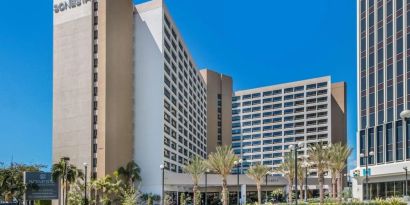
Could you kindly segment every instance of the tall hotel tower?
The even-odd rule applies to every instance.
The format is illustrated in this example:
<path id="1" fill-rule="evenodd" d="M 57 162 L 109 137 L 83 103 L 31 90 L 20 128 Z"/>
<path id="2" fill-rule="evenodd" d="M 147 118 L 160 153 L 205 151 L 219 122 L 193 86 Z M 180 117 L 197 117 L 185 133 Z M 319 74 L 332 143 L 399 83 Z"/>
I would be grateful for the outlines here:
<path id="1" fill-rule="evenodd" d="M 358 70 L 357 74 L 358 86 L 358 104 L 357 157 L 358 161 L 356 175 L 353 182 L 353 192 L 356 198 L 364 199 L 369 198 L 399 196 L 404 195 L 405 185 L 405 169 L 410 166 L 410 120 L 401 120 L 400 113 L 404 110 L 410 109 L 410 67 L 408 59 L 410 46 L 409 38 L 410 32 L 410 1 L 406 0 L 357 0 L 357 28 L 358 34 L 357 39 L 358 47 L 357 56 Z M 368 184 L 366 184 L 366 162 L 368 162 Z"/>
<path id="2" fill-rule="evenodd" d="M 180 173 L 192 157 L 197 156 L 204 158 L 207 153 L 207 130 L 218 130 L 216 123 L 214 128 L 207 127 L 207 85 L 196 66 L 172 18 L 162 0 L 156 0 L 136 5 L 130 0 L 54 0 L 54 31 L 53 124 L 53 163 L 57 162 L 63 157 L 69 157 L 71 163 L 80 168 L 86 162 L 89 167 L 89 176 L 97 178 L 110 174 L 121 166 L 133 160 L 141 167 L 141 191 L 145 193 L 161 193 L 161 174 L 160 165 L 164 165 L 165 172 Z M 229 93 L 222 92 L 222 97 L 226 98 Z M 223 130 L 230 129 L 230 123 L 226 123 L 228 127 Z"/>
<path id="3" fill-rule="evenodd" d="M 299 156 L 306 155 L 308 145 L 321 141 L 326 144 L 330 144 L 339 142 L 346 143 L 346 85 L 344 82 L 331 84 L 330 76 L 312 79 L 258 88 L 248 90 L 236 91 L 232 100 L 232 145 L 234 152 L 244 160 L 241 168 L 244 173 L 250 166 L 256 163 L 261 163 L 270 167 L 276 167 L 282 163 L 284 154 L 289 152 L 289 146 L 304 143 L 304 148 L 299 150 Z M 309 175 L 313 178 L 318 174 L 312 168 Z M 325 183 L 330 185 L 329 174 Z M 308 189 L 318 189 L 318 186 L 312 186 Z M 325 187 L 329 190 L 329 185 Z"/>

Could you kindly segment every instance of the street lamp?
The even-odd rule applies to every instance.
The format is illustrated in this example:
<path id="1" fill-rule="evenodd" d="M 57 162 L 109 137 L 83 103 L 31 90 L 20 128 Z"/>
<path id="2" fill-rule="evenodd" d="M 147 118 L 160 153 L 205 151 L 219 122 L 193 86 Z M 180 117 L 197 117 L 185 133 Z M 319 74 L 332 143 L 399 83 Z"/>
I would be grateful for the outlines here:
<path id="1" fill-rule="evenodd" d="M 295 195 L 296 200 L 295 201 L 295 205 L 299 204 L 298 203 L 298 188 L 297 175 L 298 169 L 297 171 L 298 154 L 297 152 L 299 148 L 302 148 L 304 144 L 301 142 L 295 145 L 290 145 L 289 148 L 290 150 L 294 150 L 295 154 L 294 156 L 295 162 L 294 167 L 295 165 L 295 173 L 294 177 L 295 181 L 294 182 L 295 186 L 295 190 L 296 196 Z"/>
<path id="2" fill-rule="evenodd" d="M 237 160 L 239 161 L 234 161 L 234 164 L 237 168 L 237 189 L 238 187 L 237 194 L 237 205 L 241 204 L 239 203 L 240 201 L 240 187 L 239 183 L 240 167 L 241 163 L 242 165 L 243 160 L 241 159 Z"/>
<path id="3" fill-rule="evenodd" d="M 162 190 L 161 201 L 162 203 L 160 204 L 164 205 L 165 204 L 164 201 L 164 169 L 165 171 L 164 166 L 162 163 L 160 166 L 160 168 L 162 172 Z"/>
<path id="4" fill-rule="evenodd" d="M 265 185 L 266 189 L 265 193 L 266 191 L 266 195 L 265 198 L 266 196 L 265 201 L 267 204 L 268 200 L 268 176 L 272 174 L 270 173 L 272 172 L 268 171 L 265 176 Z"/>
<path id="5" fill-rule="evenodd" d="M 403 168 L 405 171 L 405 195 L 407 198 L 408 194 L 408 168 L 407 167 L 403 167 Z"/>
<path id="6" fill-rule="evenodd" d="M 207 185 L 208 185 L 207 182 L 207 176 L 210 171 L 208 168 L 205 173 L 205 205 L 207 205 L 208 198 Z"/>
<path id="7" fill-rule="evenodd" d="M 369 155 L 366 155 L 363 153 L 360 154 L 360 157 L 365 158 L 365 165 L 366 169 L 365 174 L 366 192 L 366 198 L 364 199 L 368 200 L 369 198 L 369 191 L 368 174 L 368 161 L 369 157 L 373 156 L 375 152 L 371 151 L 367 154 Z"/>
<path id="8" fill-rule="evenodd" d="M 307 161 L 304 161 L 302 165 L 303 168 L 305 168 L 305 186 L 304 201 L 307 202 L 308 186 L 308 169 L 310 165 Z"/>
<path id="9" fill-rule="evenodd" d="M 88 164 L 87 163 L 83 163 L 84 169 L 84 188 L 85 186 L 84 191 L 84 193 L 85 205 L 88 205 L 87 189 L 87 168 Z"/>

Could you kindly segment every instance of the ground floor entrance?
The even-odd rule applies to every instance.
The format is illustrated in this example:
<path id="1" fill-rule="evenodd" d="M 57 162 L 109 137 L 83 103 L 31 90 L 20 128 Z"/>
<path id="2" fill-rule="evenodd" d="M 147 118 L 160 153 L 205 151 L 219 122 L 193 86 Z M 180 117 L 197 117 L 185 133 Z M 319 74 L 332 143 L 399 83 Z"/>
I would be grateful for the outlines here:
<path id="1" fill-rule="evenodd" d="M 406 195 L 406 185 L 405 181 L 392 181 L 388 182 L 369 183 L 368 188 L 369 186 L 369 191 L 367 194 L 367 185 L 363 183 L 363 195 L 365 199 L 368 198 L 372 200 L 378 198 L 379 198 L 402 197 Z M 408 190 L 410 189 L 410 183 L 408 183 L 407 191 Z M 368 193 L 368 197 L 366 197 L 367 195 Z"/>

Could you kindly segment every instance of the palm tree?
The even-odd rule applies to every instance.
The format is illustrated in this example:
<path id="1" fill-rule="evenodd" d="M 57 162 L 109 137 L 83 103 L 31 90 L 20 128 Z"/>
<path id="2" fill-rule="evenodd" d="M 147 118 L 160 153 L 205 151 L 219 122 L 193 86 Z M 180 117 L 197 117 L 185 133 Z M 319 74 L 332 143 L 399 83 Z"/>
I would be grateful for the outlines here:
<path id="1" fill-rule="evenodd" d="M 284 154 L 284 161 L 279 166 L 274 169 L 274 171 L 279 173 L 281 174 L 287 179 L 288 183 L 287 189 L 288 195 L 288 199 L 289 203 L 292 203 L 292 183 L 294 180 L 295 173 L 294 164 L 295 164 L 294 161 L 295 160 L 293 154 L 290 152 Z"/>
<path id="2" fill-rule="evenodd" d="M 68 160 L 64 159 L 61 159 L 60 161 L 52 166 L 52 179 L 55 181 L 59 181 L 61 182 L 63 198 L 62 196 L 63 201 L 64 199 L 64 204 L 67 204 L 67 194 L 69 187 L 70 184 L 75 182 L 78 178 L 82 178 L 83 176 L 83 172 L 75 167 L 74 165 L 69 164 Z"/>
<path id="3" fill-rule="evenodd" d="M 184 171 L 192 176 L 193 183 L 194 205 L 199 205 L 200 203 L 200 195 L 198 187 L 198 183 L 200 179 L 201 176 L 205 173 L 207 168 L 203 160 L 197 156 L 195 156 L 192 160 L 189 165 L 187 165 L 184 169 Z"/>
<path id="4" fill-rule="evenodd" d="M 331 146 L 329 150 L 329 156 L 330 156 L 329 160 L 328 169 L 329 169 L 331 173 L 331 177 L 332 193 L 332 198 L 336 198 L 336 194 L 337 190 L 336 185 L 337 180 L 336 177 L 336 170 L 335 165 L 336 163 L 334 158 L 338 156 L 336 156 L 335 155 L 337 154 L 335 153 L 333 147 L 335 146 Z"/>
<path id="5" fill-rule="evenodd" d="M 124 180 L 124 185 L 125 183 L 127 187 L 131 187 L 136 181 L 141 181 L 140 171 L 140 167 L 134 161 L 130 161 L 132 162 L 127 163 L 125 167 L 120 167 L 117 171 L 121 179 Z"/>
<path id="6" fill-rule="evenodd" d="M 329 159 L 330 158 L 329 154 L 329 150 L 322 141 L 317 143 L 313 144 L 309 147 L 308 151 L 310 159 L 315 166 L 317 170 L 319 186 L 320 200 L 320 204 L 323 204 L 324 198 L 324 191 L 323 187 L 324 181 L 324 174 L 327 169 L 328 169 Z"/>
<path id="7" fill-rule="evenodd" d="M 123 196 L 120 195 L 124 193 L 124 188 L 123 190 L 121 184 L 122 182 L 119 176 L 118 172 L 114 172 L 112 176 L 111 175 L 107 175 L 91 182 L 91 187 L 96 190 L 97 197 L 96 198 L 96 203 L 100 202 L 105 205 L 107 204 L 111 204 L 111 202 L 118 202 Z"/>
<path id="8" fill-rule="evenodd" d="M 235 161 L 237 161 L 238 157 L 234 154 L 231 148 L 231 146 L 224 146 L 222 147 L 217 147 L 215 153 L 211 153 L 208 158 L 206 162 L 207 167 L 213 171 L 221 176 L 222 180 L 222 197 L 223 205 L 228 205 L 228 199 L 229 201 L 228 194 L 227 181 L 227 177 L 231 172 L 232 169 L 235 165 Z"/>
<path id="9" fill-rule="evenodd" d="M 255 181 L 257 187 L 258 195 L 258 204 L 260 205 L 261 203 L 261 185 L 262 181 L 267 175 L 270 169 L 266 166 L 261 164 L 258 164 L 254 166 L 249 167 L 251 168 L 247 171 L 246 175 Z"/>
<path id="10" fill-rule="evenodd" d="M 305 177 L 304 168 L 306 168 L 302 166 L 303 164 L 299 162 L 298 163 L 297 170 L 297 174 L 298 184 L 300 188 L 298 189 L 299 191 L 299 199 L 303 199 L 303 187 L 305 179 L 306 175 Z"/>
<path id="11" fill-rule="evenodd" d="M 340 202 L 341 199 L 342 189 L 342 185 L 343 173 L 347 165 L 347 161 L 352 152 L 352 150 L 350 147 L 346 146 L 341 143 L 337 143 L 332 145 L 331 150 L 332 155 L 331 160 L 332 171 L 334 171 L 336 178 L 335 176 L 337 183 L 337 197 Z"/>

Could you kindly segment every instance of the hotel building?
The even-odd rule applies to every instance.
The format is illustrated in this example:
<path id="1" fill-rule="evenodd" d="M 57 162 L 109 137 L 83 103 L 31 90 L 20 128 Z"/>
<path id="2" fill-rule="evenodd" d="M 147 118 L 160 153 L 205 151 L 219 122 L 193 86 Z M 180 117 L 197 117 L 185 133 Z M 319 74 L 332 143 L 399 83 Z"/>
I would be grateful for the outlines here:
<path id="1" fill-rule="evenodd" d="M 410 1 L 402 0 L 357 0 L 357 49 L 358 110 L 357 151 L 357 174 L 353 182 L 353 189 L 354 197 L 362 199 L 370 198 L 400 196 L 404 195 L 405 185 L 405 167 L 410 167 L 410 121 L 401 120 L 400 113 L 404 110 L 410 109 L 410 78 L 409 71 L 410 67 L 408 59 L 410 46 L 409 38 L 410 24 Z M 365 166 L 368 161 L 368 186 L 365 179 L 366 173 Z"/>
<path id="2" fill-rule="evenodd" d="M 205 158 L 207 154 L 207 86 L 195 64 L 171 16 L 162 1 L 152 1 L 142 4 L 136 5 L 134 17 L 134 78 L 135 100 L 134 159 L 141 166 L 143 182 L 143 192 L 158 192 L 161 187 L 161 171 L 159 167 L 163 162 L 167 171 L 182 173 L 184 167 L 192 157 L 197 156 Z"/>
<path id="3" fill-rule="evenodd" d="M 252 164 L 261 163 L 270 167 L 276 167 L 282 163 L 284 154 L 290 151 L 288 146 L 295 145 L 302 142 L 305 147 L 298 150 L 299 156 L 307 155 L 307 149 L 310 144 L 321 141 L 326 144 L 330 144 L 339 142 L 346 143 L 346 86 L 344 82 L 332 84 L 330 76 L 312 79 L 252 89 L 239 91 L 236 91 L 232 99 L 232 145 L 234 152 L 244 160 L 240 170 L 243 174 Z M 316 172 L 313 168 L 310 172 L 310 176 L 317 176 Z M 326 182 L 330 184 L 328 174 Z M 317 189 L 317 187 L 308 187 L 311 189 Z"/>
<path id="4" fill-rule="evenodd" d="M 184 167 L 193 156 L 207 157 L 207 130 L 225 130 L 230 130 L 230 123 L 223 123 L 222 127 L 207 126 L 207 85 L 195 64 L 171 16 L 161 0 L 150 1 L 139 5 L 134 5 L 131 0 L 78 0 L 74 1 L 54 0 L 54 26 L 53 127 L 53 163 L 57 162 L 63 157 L 69 157 L 71 163 L 80 168 L 86 162 L 89 167 L 89 177 L 98 178 L 109 174 L 133 160 L 141 167 L 141 191 L 148 193 L 161 193 L 161 171 L 159 167 L 163 164 L 167 172 L 181 173 Z M 226 131 L 224 131 L 211 142 L 228 144 L 226 140 Z M 224 82 L 220 95 L 225 99 L 229 92 L 225 92 Z M 230 115 L 230 102 L 228 111 L 224 116 Z M 228 79 L 228 91 L 232 82 Z"/>
<path id="5" fill-rule="evenodd" d="M 235 152 L 247 161 L 243 166 L 243 172 L 250 164 L 260 161 L 272 167 L 281 162 L 283 153 L 288 151 L 288 145 L 302 141 L 308 144 L 321 140 L 331 143 L 345 140 L 346 135 L 345 112 L 345 83 L 331 84 L 330 76 L 232 93 L 232 78 L 207 69 L 199 71 L 173 19 L 162 0 L 155 0 L 136 5 L 130 0 L 54 0 L 53 59 L 53 164 L 63 157 L 69 157 L 71 163 L 80 168 L 87 162 L 90 178 L 99 178 L 112 173 L 120 167 L 133 160 L 141 167 L 140 192 L 161 194 L 161 165 L 165 165 L 165 190 L 175 192 L 191 190 L 189 178 L 180 172 L 193 156 L 204 158 L 219 145 L 233 145 Z M 242 174 L 241 181 L 242 199 L 246 198 L 246 190 L 256 191 L 252 181 Z M 276 176 L 269 179 L 270 188 L 284 187 L 286 183 L 283 177 Z M 210 190 L 219 194 L 219 176 L 213 175 L 210 179 Z M 228 181 L 233 191 L 236 186 L 236 176 L 230 176 Z M 306 154 L 306 148 L 300 151 Z"/>

